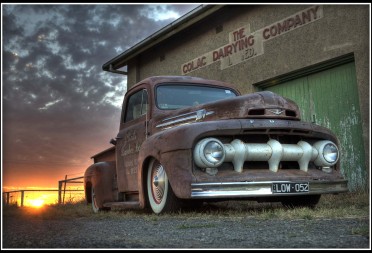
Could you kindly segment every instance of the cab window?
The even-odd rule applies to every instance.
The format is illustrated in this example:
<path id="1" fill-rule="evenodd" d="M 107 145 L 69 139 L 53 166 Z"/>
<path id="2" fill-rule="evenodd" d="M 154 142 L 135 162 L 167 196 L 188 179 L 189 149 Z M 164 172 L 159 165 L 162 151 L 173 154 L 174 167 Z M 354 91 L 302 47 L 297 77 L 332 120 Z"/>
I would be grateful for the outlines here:
<path id="1" fill-rule="evenodd" d="M 144 88 L 143 90 L 137 92 L 130 96 L 127 103 L 125 119 L 124 122 L 128 122 L 132 120 L 134 120 L 146 114 L 147 113 L 148 101 L 148 97 L 147 92 Z"/>

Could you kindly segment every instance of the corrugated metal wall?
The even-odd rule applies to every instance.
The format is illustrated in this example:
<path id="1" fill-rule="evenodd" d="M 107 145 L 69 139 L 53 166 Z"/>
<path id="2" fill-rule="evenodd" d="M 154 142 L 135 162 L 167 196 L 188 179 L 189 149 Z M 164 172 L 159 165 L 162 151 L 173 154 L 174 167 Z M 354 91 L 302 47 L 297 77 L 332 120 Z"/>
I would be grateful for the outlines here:
<path id="1" fill-rule="evenodd" d="M 349 189 L 352 191 L 368 188 L 368 173 L 365 166 L 365 162 L 360 111 L 359 106 L 359 99 L 357 89 L 356 76 L 354 62 L 345 64 L 322 71 L 269 87 L 265 88 L 297 102 L 301 110 L 303 120 L 312 122 L 329 128 L 338 136 L 341 146 L 341 167 L 342 172 L 349 181 Z"/>

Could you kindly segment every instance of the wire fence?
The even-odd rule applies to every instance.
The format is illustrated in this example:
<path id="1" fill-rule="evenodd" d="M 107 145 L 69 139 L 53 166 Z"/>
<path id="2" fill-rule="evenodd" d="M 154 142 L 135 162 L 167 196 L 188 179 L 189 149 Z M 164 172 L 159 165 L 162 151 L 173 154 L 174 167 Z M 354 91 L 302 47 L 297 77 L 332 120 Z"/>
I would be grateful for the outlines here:
<path id="1" fill-rule="evenodd" d="M 26 189 L 3 192 L 3 205 L 29 206 L 35 206 L 33 207 L 41 206 L 45 204 L 58 204 L 75 203 L 84 200 L 85 198 L 83 183 L 83 176 L 68 179 L 66 175 L 64 180 L 58 181 L 58 189 Z"/>

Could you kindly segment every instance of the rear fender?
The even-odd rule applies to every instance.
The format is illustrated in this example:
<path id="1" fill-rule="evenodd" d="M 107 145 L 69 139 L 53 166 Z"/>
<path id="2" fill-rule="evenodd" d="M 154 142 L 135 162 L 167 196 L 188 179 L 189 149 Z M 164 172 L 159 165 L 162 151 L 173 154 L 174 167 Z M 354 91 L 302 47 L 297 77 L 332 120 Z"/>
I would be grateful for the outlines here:
<path id="1" fill-rule="evenodd" d="M 116 171 L 116 161 L 110 161 L 108 162 L 102 162 L 96 163 L 87 168 L 84 177 L 84 187 L 86 199 L 87 203 L 91 203 L 91 190 L 93 186 L 94 188 L 98 207 L 103 207 L 103 203 L 109 202 L 113 202 L 115 198 L 113 189 L 114 187 L 114 183 Z"/>

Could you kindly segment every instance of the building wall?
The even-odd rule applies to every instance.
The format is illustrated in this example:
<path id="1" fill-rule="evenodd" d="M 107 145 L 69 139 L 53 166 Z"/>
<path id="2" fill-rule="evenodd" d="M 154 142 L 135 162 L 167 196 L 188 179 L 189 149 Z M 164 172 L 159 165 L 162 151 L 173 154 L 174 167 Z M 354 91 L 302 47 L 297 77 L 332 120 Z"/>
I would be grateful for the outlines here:
<path id="1" fill-rule="evenodd" d="M 179 75 L 183 74 L 230 82 L 234 84 L 244 93 L 250 93 L 257 90 L 256 85 L 265 82 L 275 83 L 276 79 L 284 75 L 339 57 L 350 54 L 354 56 L 361 115 L 366 162 L 366 169 L 369 165 L 369 82 L 369 5 L 363 5 L 266 5 L 262 6 L 244 5 L 229 5 L 194 26 L 185 30 L 163 43 L 140 55 L 128 65 L 128 87 L 149 76 L 158 75 Z M 254 48 L 256 55 L 250 58 L 251 51 L 239 50 L 234 54 L 228 54 L 234 65 L 228 67 L 227 61 L 228 57 L 223 55 L 226 46 L 248 37 L 253 33 L 254 41 L 250 48 Z M 184 65 L 195 67 L 194 71 L 183 73 Z M 248 60 L 240 61 L 244 51 Z M 286 33 L 283 27 L 286 25 L 291 26 Z M 219 54 L 219 60 L 212 59 Z M 240 33 L 240 28 L 244 28 L 244 32 Z M 236 38 L 232 35 L 234 30 Z"/>

